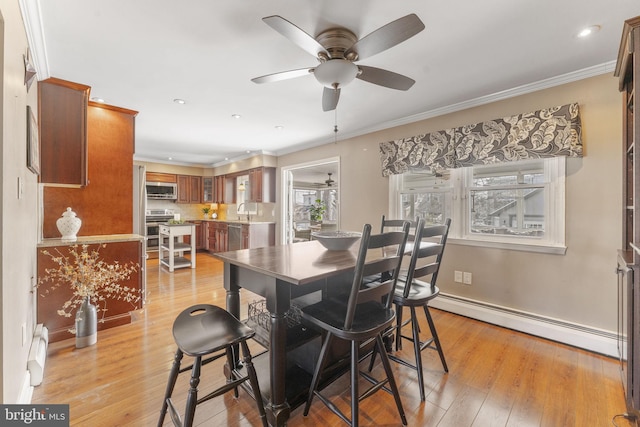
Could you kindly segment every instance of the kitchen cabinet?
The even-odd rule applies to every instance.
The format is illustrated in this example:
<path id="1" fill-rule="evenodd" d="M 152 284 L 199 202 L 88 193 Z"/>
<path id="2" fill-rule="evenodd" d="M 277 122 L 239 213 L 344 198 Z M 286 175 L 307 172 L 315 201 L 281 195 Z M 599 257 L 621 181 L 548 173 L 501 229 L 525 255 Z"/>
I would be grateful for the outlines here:
<path id="1" fill-rule="evenodd" d="M 195 225 L 195 232 L 196 242 L 195 246 L 196 250 L 207 249 L 206 242 L 206 233 L 207 223 L 199 220 L 189 221 Z M 191 239 L 190 235 L 186 235 L 183 237 L 185 243 L 189 244 L 191 243 Z"/>
<path id="2" fill-rule="evenodd" d="M 228 228 L 227 223 L 223 222 L 213 221 L 208 224 L 209 236 L 209 250 L 212 252 L 226 252 L 228 249 Z"/>
<path id="3" fill-rule="evenodd" d="M 275 188 L 276 184 L 275 173 L 276 168 L 270 167 L 258 167 L 260 168 L 255 168 L 248 171 L 249 181 L 247 193 L 249 197 L 246 201 L 254 202 L 271 203 L 275 203 Z"/>
<path id="4" fill-rule="evenodd" d="M 248 223 L 246 224 L 242 224 L 242 232 L 241 249 L 250 249 L 276 245 L 275 244 L 275 223 Z"/>
<path id="5" fill-rule="evenodd" d="M 61 237 L 56 225 L 57 218 L 70 206 L 82 221 L 79 236 L 91 236 L 113 234 L 127 234 L 133 232 L 133 159 L 135 143 L 135 119 L 137 112 L 131 110 L 89 101 L 87 115 L 89 164 L 88 175 L 89 185 L 82 187 L 58 186 L 43 186 L 43 213 L 42 232 L 43 238 L 54 238 Z"/>
<path id="6" fill-rule="evenodd" d="M 133 263 L 138 264 L 141 268 L 120 284 L 141 292 L 142 299 L 136 303 L 132 303 L 116 299 L 107 298 L 106 301 L 98 302 L 102 307 L 106 305 L 107 311 L 104 312 L 104 317 L 97 325 L 99 331 L 126 324 L 131 323 L 131 312 L 143 308 L 145 292 L 144 283 L 145 254 L 144 241 L 141 236 L 127 235 L 113 235 L 102 241 L 102 236 L 81 237 L 75 242 L 63 242 L 57 238 L 38 244 L 37 259 L 37 269 L 38 279 L 47 276 L 46 269 L 58 268 L 50 256 L 43 254 L 44 249 L 51 253 L 67 255 L 72 245 L 89 244 L 89 251 L 99 250 L 101 260 L 108 264 L 116 262 L 123 264 Z M 74 325 L 75 319 L 58 315 L 57 311 L 72 295 L 72 289 L 67 286 L 62 286 L 43 297 L 41 292 L 36 292 L 37 304 L 37 323 L 42 323 L 49 331 L 49 342 L 55 342 L 74 337 L 69 331 Z"/>
<path id="7" fill-rule="evenodd" d="M 38 111 L 40 150 L 40 182 L 44 184 L 85 187 L 88 183 L 88 143 L 87 116 L 90 87 L 85 85 L 75 83 L 55 78 L 49 78 L 38 83 Z"/>
<path id="8" fill-rule="evenodd" d="M 146 182 L 160 182 L 177 183 L 177 175 L 173 174 L 158 172 L 146 172 Z"/>
<path id="9" fill-rule="evenodd" d="M 214 203 L 214 196 L 213 177 L 202 177 L 202 203 Z"/>
<path id="10" fill-rule="evenodd" d="M 231 179 L 230 177 L 224 175 L 214 176 L 214 202 L 221 204 L 230 204 L 235 203 L 236 198 L 235 191 L 235 179 Z"/>
<path id="11" fill-rule="evenodd" d="M 620 356 L 622 378 L 628 413 L 634 416 L 640 415 L 640 323 L 639 319 L 640 305 L 640 152 L 638 148 L 640 143 L 640 115 L 634 113 L 635 100 L 640 94 L 640 16 L 625 21 L 614 75 L 619 77 L 619 89 L 622 93 L 623 123 L 623 157 L 622 161 L 623 173 L 622 187 L 623 195 L 623 219 L 622 235 L 624 246 L 618 253 L 618 345 Z"/>
<path id="12" fill-rule="evenodd" d="M 178 193 L 178 198 L 175 203 L 201 203 L 202 201 L 201 197 L 202 189 L 202 176 L 177 175 Z"/>

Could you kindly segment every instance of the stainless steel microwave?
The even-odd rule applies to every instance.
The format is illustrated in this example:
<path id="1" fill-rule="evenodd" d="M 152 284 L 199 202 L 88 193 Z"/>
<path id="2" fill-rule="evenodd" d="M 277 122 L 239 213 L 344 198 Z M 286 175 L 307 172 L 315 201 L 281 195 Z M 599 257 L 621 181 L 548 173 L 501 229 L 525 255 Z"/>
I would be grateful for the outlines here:
<path id="1" fill-rule="evenodd" d="M 147 182 L 146 187 L 147 198 L 152 199 L 177 200 L 177 183 L 155 182 Z"/>

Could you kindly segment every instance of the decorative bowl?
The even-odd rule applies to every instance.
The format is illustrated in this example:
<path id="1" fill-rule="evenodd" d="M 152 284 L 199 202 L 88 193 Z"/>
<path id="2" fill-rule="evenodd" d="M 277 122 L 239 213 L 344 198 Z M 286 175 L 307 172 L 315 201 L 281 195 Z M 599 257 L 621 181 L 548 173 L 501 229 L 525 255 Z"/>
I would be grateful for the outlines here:
<path id="1" fill-rule="evenodd" d="M 311 233 L 311 237 L 317 240 L 327 249 L 333 251 L 344 251 L 349 249 L 357 240 L 361 238 L 361 232 L 341 231 L 337 231 L 319 231 Z"/>

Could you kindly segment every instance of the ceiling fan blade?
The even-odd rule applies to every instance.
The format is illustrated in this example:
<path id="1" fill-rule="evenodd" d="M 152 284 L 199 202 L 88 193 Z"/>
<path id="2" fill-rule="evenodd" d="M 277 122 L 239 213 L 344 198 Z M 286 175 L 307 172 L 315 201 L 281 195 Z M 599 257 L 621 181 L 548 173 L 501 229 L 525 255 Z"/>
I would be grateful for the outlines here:
<path id="1" fill-rule="evenodd" d="M 264 22 L 298 46 L 315 57 L 318 57 L 318 54 L 322 52 L 329 58 L 329 54 L 323 46 L 311 36 L 291 22 L 277 15 L 273 15 L 262 19 Z"/>
<path id="2" fill-rule="evenodd" d="M 303 69 L 299 69 L 281 72 L 271 74 L 258 77 L 251 79 L 254 83 L 267 83 L 279 81 L 303 76 L 308 75 L 312 73 L 313 68 L 305 68 Z"/>
<path id="3" fill-rule="evenodd" d="M 348 57 L 353 53 L 357 54 L 357 60 L 361 60 L 374 55 L 390 48 L 414 36 L 425 28 L 424 23 L 414 14 L 409 14 L 383 26 L 359 40 L 345 52 L 344 56 Z"/>
<path id="4" fill-rule="evenodd" d="M 389 88 L 405 91 L 412 87 L 415 82 L 414 80 L 406 76 L 386 70 L 368 66 L 358 65 L 361 73 L 356 76 L 358 79 Z"/>
<path id="5" fill-rule="evenodd" d="M 323 110 L 325 112 L 334 110 L 337 106 L 339 100 L 340 94 L 340 88 L 333 89 L 333 88 L 324 87 L 323 93 L 322 104 Z"/>

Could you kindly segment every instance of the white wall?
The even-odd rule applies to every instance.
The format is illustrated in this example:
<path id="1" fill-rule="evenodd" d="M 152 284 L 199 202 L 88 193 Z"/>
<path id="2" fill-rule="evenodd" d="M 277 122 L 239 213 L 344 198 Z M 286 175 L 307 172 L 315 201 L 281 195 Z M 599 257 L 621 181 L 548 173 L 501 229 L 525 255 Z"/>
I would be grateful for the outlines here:
<path id="1" fill-rule="evenodd" d="M 578 101 L 580 105 L 583 129 L 584 159 L 568 159 L 567 169 L 566 232 L 567 251 L 565 255 L 552 255 L 483 248 L 451 244 L 447 248 L 438 282 L 442 292 L 486 305 L 493 305 L 535 318 L 542 315 L 546 323 L 558 321 L 563 327 L 562 332 L 546 336 L 579 345 L 569 337 L 571 328 L 585 329 L 593 336 L 601 332 L 609 339 L 607 349 L 591 345 L 594 350 L 612 354 L 616 351 L 612 337 L 617 328 L 616 254 L 622 243 L 622 142 L 621 96 L 617 89 L 617 80 L 611 75 L 603 75 L 466 110 L 279 157 L 277 166 L 281 167 L 338 155 L 341 160 L 341 229 L 360 230 L 364 223 L 379 224 L 381 215 L 388 212 L 388 179 L 382 177 L 378 146 L 381 142 L 541 109 Z M 468 286 L 453 282 L 454 269 L 473 273 L 473 284 Z"/>
<path id="2" fill-rule="evenodd" d="M 35 325 L 35 307 L 32 280 L 36 274 L 37 214 L 37 177 L 26 168 L 26 106 L 30 105 L 37 117 L 37 84 L 33 83 L 28 94 L 24 81 L 24 70 L 23 55 L 27 53 L 27 40 L 17 0 L 0 0 L 0 11 L 2 22 L 1 46 L 2 94 L 1 126 L 2 132 L 2 210 L 0 215 L 2 239 L 1 256 L 2 345 L 0 352 L 2 359 L 2 380 L 1 399 L 3 403 L 27 403 L 30 399 L 26 367 L 31 338 Z M 19 180 L 23 187 L 22 197 L 18 197 Z M 28 339 L 23 345 L 23 325 Z"/>

